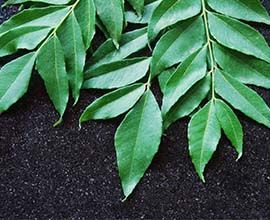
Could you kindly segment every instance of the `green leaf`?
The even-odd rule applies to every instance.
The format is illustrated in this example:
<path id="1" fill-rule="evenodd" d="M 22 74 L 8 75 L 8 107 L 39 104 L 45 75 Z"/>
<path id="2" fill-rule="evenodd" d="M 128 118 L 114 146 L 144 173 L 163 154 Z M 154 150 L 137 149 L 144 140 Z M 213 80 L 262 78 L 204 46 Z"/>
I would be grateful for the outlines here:
<path id="1" fill-rule="evenodd" d="M 205 46 L 204 48 L 193 54 L 189 57 L 181 64 L 179 66 L 175 72 L 171 77 L 167 83 L 165 90 L 163 103 L 162 108 L 162 112 L 164 116 L 178 100 L 196 83 L 206 75 L 207 65 L 206 61 L 207 55 L 207 50 Z"/>
<path id="2" fill-rule="evenodd" d="M 83 88 L 89 89 L 91 88 L 106 89 L 110 89 L 122 87 L 133 83 L 139 80 L 145 76 L 149 68 L 149 63 L 150 65 L 151 58 L 135 58 L 131 59 L 128 59 L 120 61 L 113 62 L 108 64 L 105 64 L 92 71 L 86 74 L 86 78 L 89 78 L 84 83 Z"/>
<path id="3" fill-rule="evenodd" d="M 192 17 L 200 13 L 201 9 L 201 0 L 165 0 L 167 1 L 162 1 L 158 7 L 155 10 L 151 18 L 148 28 L 148 38 L 151 40 L 157 36 L 159 32 L 165 28 L 177 23 L 178 22 Z"/>
<path id="4" fill-rule="evenodd" d="M 146 47 L 148 42 L 147 39 L 147 32 L 146 28 L 142 28 L 134 31 L 123 34 L 123 35 L 119 44 L 119 49 L 117 50 L 114 45 L 112 40 L 109 39 L 98 48 L 90 59 L 89 62 L 86 67 L 86 72 L 89 72 L 100 66 L 104 64 L 109 63 L 123 59 L 140 50 Z"/>
<path id="5" fill-rule="evenodd" d="M 10 62 L 0 69 L 0 113 L 7 110 L 11 106 L 15 103 L 26 93 L 30 79 L 35 60 L 35 53 L 30 53 L 25 55 Z"/>
<path id="6" fill-rule="evenodd" d="M 215 100 L 215 105 L 217 116 L 221 126 L 224 131 L 226 135 L 233 145 L 239 154 L 238 159 L 242 156 L 243 150 L 243 130 L 240 122 L 235 114 L 231 108 L 225 103 L 221 100 Z"/>
<path id="7" fill-rule="evenodd" d="M 223 47 L 217 44 L 214 44 L 214 49 L 215 57 L 217 62 L 222 68 L 225 72 L 229 74 L 234 78 L 242 82 L 242 83 L 254 85 L 259 86 L 266 88 L 270 88 L 270 64 L 250 56 L 245 55 L 240 53 Z"/>
<path id="8" fill-rule="evenodd" d="M 94 0 L 95 2 L 97 13 L 110 35 L 113 40 L 114 44 L 118 47 L 118 42 L 120 41 L 123 28 L 124 16 L 123 11 L 122 0 L 105 0 L 107 1 L 101 0 Z"/>
<path id="9" fill-rule="evenodd" d="M 248 21 L 259 22 L 267 24 L 270 24 L 270 18 L 268 13 L 262 5 L 260 1 L 258 0 L 207 0 L 209 6 L 218 12 L 219 12 L 226 15 L 240 19 Z"/>
<path id="10" fill-rule="evenodd" d="M 210 101 L 208 104 L 192 117 L 188 127 L 189 149 L 190 155 L 193 163 L 195 167 L 196 171 L 201 179 L 205 182 L 204 173 L 205 168 L 208 163 L 216 150 L 218 144 L 221 137 L 221 129 L 216 114 L 215 106 L 213 101 Z"/>
<path id="11" fill-rule="evenodd" d="M 53 35 L 48 41 L 40 50 L 38 54 L 37 61 L 37 67 L 38 71 L 45 83 L 46 88 L 49 95 L 56 109 L 60 115 L 60 120 L 54 125 L 57 125 L 62 122 L 62 118 L 64 114 L 65 110 L 67 106 L 69 90 L 68 85 L 68 79 L 66 69 L 65 70 L 64 52 L 60 42 L 57 36 Z"/>
<path id="12" fill-rule="evenodd" d="M 215 89 L 218 94 L 235 108 L 239 110 L 249 117 L 260 123 L 266 125 L 264 126 L 270 127 L 270 110 L 264 101 L 258 94 L 229 75 L 218 70 L 215 74 Z"/>
<path id="13" fill-rule="evenodd" d="M 147 91 L 139 102 L 127 115 L 117 130 L 115 137 L 115 143 L 118 167 L 120 175 L 123 190 L 126 198 L 130 195 L 144 174 L 151 163 L 156 153 L 157 153 L 161 138 L 162 132 L 162 119 L 159 107 L 151 91 Z"/>
<path id="14" fill-rule="evenodd" d="M 68 76 L 70 85 L 75 102 L 76 104 L 78 100 L 80 95 L 80 90 L 83 83 L 84 74 L 83 73 L 85 62 L 86 56 L 85 49 L 80 27 L 76 18 L 74 12 L 71 12 L 67 19 L 63 23 L 59 29 L 57 34 L 62 45 L 64 50 L 67 72 Z"/>
<path id="15" fill-rule="evenodd" d="M 49 27 L 53 28 L 57 26 L 60 21 L 65 17 L 68 12 L 69 8 L 68 7 L 56 6 L 50 6 L 52 7 L 40 8 L 32 8 L 24 10 L 16 15 L 0 26 L 0 36 L 5 33 L 14 29 L 25 27 L 33 27 L 38 26 L 45 27 Z"/>
<path id="16" fill-rule="evenodd" d="M 221 44 L 225 46 L 243 53 L 254 56 L 263 60 L 270 62 L 270 49 L 266 41 L 262 35 L 258 31 L 251 27 L 234 19 L 225 16 L 212 13 L 208 13 L 209 21 L 209 25 L 211 33 L 216 40 Z"/>
<path id="17" fill-rule="evenodd" d="M 96 12 L 95 6 L 93 0 L 80 0 L 74 11 L 75 14 L 78 22 L 81 28 L 81 30 L 84 42 L 85 48 L 88 49 L 95 34 Z"/>
<path id="18" fill-rule="evenodd" d="M 179 119 L 188 116 L 197 108 L 198 108 L 201 103 L 207 96 L 210 90 L 211 86 L 211 78 L 212 77 L 208 76 L 203 79 L 197 83 L 181 98 L 178 101 L 171 109 L 163 118 L 163 127 L 165 131 L 172 123 L 173 123 Z"/>
<path id="19" fill-rule="evenodd" d="M 0 36 L 0 57 L 1 57 L 15 53 L 18 49 L 25 49 L 30 50 L 35 49 L 42 40 L 47 36 L 51 29 L 52 28 L 46 27 L 41 27 L 35 26 L 33 27 L 25 27 L 14 29 L 12 30 L 7 32 Z"/>
<path id="20" fill-rule="evenodd" d="M 151 65 L 151 72 L 153 77 L 157 75 L 167 68 L 168 68 L 186 59 L 190 54 L 195 52 L 203 46 L 206 41 L 204 24 L 202 19 L 200 16 L 199 18 L 190 20 L 183 23 L 179 23 L 176 27 L 171 30 L 164 35 L 157 44 L 155 48 L 153 53 L 153 57 Z"/>
<path id="21" fill-rule="evenodd" d="M 145 85 L 143 84 L 135 84 L 130 86 L 122 88 L 107 94 L 98 99 L 88 106 L 80 118 L 80 123 L 82 123 L 90 120 L 93 119 L 97 120 L 98 119 L 108 119 L 116 117 L 124 113 L 134 106 L 139 99 L 143 94 L 145 90 Z"/>
<path id="22" fill-rule="evenodd" d="M 136 11 L 138 14 L 138 15 L 142 15 L 143 14 L 144 4 L 144 0 L 127 0 L 133 7 Z"/>

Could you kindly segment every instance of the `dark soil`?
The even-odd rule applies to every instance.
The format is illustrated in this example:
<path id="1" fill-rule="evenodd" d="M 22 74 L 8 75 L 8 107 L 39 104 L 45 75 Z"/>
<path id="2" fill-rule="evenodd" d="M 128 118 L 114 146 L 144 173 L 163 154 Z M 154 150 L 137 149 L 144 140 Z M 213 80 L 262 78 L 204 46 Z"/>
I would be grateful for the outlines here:
<path id="1" fill-rule="evenodd" d="M 0 219 L 62 219 L 67 218 L 80 219 L 84 218 L 91 219 L 184 219 L 270 219 L 270 136 L 269 129 L 259 125 L 241 115 L 241 120 L 245 130 L 245 152 L 243 158 L 236 163 L 236 154 L 227 140 L 223 138 L 215 155 L 206 170 L 206 184 L 202 183 L 197 176 L 188 155 L 187 134 L 187 119 L 175 124 L 166 132 L 159 151 L 150 168 L 130 199 L 126 203 L 121 202 L 122 194 L 117 170 L 113 139 L 115 131 L 120 122 L 121 118 L 109 121 L 89 122 L 79 132 L 78 125 L 78 118 L 85 107 L 103 93 L 95 91 L 83 91 L 80 101 L 75 108 L 69 107 L 63 125 L 57 128 L 52 127 L 58 116 L 44 90 L 43 81 L 34 73 L 29 91 L 25 97 L 0 117 Z M 6 10 L 0 9 L 0 22 L 11 14 L 14 9 L 10 8 Z M 264 98 L 270 105 L 270 92 L 262 89 L 256 89 Z M 264 25 L 259 28 L 270 42 L 270 29 Z M 270 2 L 265 3 L 270 11 Z M 1 59 L 0 64 L 4 64 L 5 60 Z"/>

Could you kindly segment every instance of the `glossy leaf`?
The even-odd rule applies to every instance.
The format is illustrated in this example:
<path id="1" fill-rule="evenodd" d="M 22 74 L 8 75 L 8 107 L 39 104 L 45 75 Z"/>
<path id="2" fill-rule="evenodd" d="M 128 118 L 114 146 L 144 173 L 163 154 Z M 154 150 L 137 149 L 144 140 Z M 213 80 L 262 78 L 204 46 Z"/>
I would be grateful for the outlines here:
<path id="1" fill-rule="evenodd" d="M 0 36 L 0 57 L 1 57 L 12 54 L 16 52 L 20 49 L 25 49 L 30 50 L 35 49 L 42 40 L 47 36 L 51 29 L 50 27 L 41 27 L 35 26 L 33 27 L 24 27 L 15 29 L 5 33 L 4 34 Z"/>
<path id="2" fill-rule="evenodd" d="M 88 89 L 91 88 L 106 89 L 110 89 L 122 87 L 128 85 L 137 81 L 144 77 L 148 71 L 151 58 L 135 58 L 133 59 L 128 59 L 121 61 L 119 61 L 108 64 L 103 65 L 94 70 L 89 72 L 89 74 L 86 73 L 86 78 L 90 78 L 85 81 L 83 87 Z"/>
<path id="3" fill-rule="evenodd" d="M 123 28 L 124 16 L 123 11 L 122 0 L 105 0 L 107 1 L 101 0 L 94 0 L 95 2 L 97 13 L 106 28 L 113 40 L 114 44 L 118 47 L 118 42 L 120 41 Z"/>
<path id="4" fill-rule="evenodd" d="M 221 44 L 225 46 L 243 53 L 254 56 L 263 60 L 270 62 L 270 49 L 266 41 L 260 33 L 256 30 L 248 25 L 245 24 L 231 18 L 225 16 L 212 13 L 209 13 L 209 25 L 211 33 L 216 40 Z"/>
<path id="5" fill-rule="evenodd" d="M 231 108 L 225 103 L 221 100 L 215 100 L 215 105 L 217 116 L 221 126 L 224 131 L 226 135 L 233 145 L 237 151 L 239 155 L 238 157 L 239 159 L 242 155 L 243 151 L 243 130 L 239 120 Z"/>
<path id="6" fill-rule="evenodd" d="M 86 72 L 89 72 L 102 65 L 108 63 L 121 60 L 142 49 L 146 47 L 148 42 L 147 41 L 147 33 L 145 28 L 144 28 L 129 32 L 123 35 L 119 44 L 119 49 L 117 50 L 114 45 L 112 40 L 108 40 L 105 42 L 98 48 L 90 59 L 86 67 Z"/>
<path id="7" fill-rule="evenodd" d="M 62 118 L 66 109 L 68 100 L 68 80 L 67 73 L 65 67 L 64 52 L 61 44 L 57 36 L 55 35 L 43 46 L 38 54 L 37 63 L 37 67 L 38 71 L 45 83 L 46 88 L 49 95 L 56 109 L 60 113 L 60 117 L 59 121 L 54 125 L 56 125 L 62 122 Z M 50 62 L 47 61 L 50 60 Z"/>
<path id="8" fill-rule="evenodd" d="M 192 17 L 198 14 L 201 10 L 201 1 L 199 0 L 165 0 L 167 1 L 162 1 L 158 7 L 155 10 L 151 18 L 148 29 L 148 36 L 150 40 L 151 40 L 157 36 L 159 32 L 165 28 L 177 23 L 178 22 Z"/>
<path id="9" fill-rule="evenodd" d="M 117 130 L 115 137 L 115 143 L 118 167 L 124 194 L 126 198 L 130 195 L 144 174 L 151 163 L 156 153 L 157 153 L 161 138 L 162 132 L 162 119 L 159 107 L 151 91 L 147 91 L 141 99 L 125 118 Z"/>
<path id="10" fill-rule="evenodd" d="M 195 52 L 202 47 L 206 40 L 205 35 L 205 30 L 202 18 L 199 18 L 195 20 L 190 20 L 186 22 L 181 23 L 164 35 L 157 44 L 153 53 L 153 59 L 151 65 L 151 72 L 153 76 L 157 75 L 167 68 L 168 68 L 176 64 L 181 62 L 187 58 L 190 54 Z"/>
<path id="11" fill-rule="evenodd" d="M 103 96 L 95 101 L 89 106 L 86 109 L 80 118 L 80 123 L 82 123 L 88 121 L 92 119 L 107 119 L 116 117 L 124 113 L 134 106 L 139 99 L 143 94 L 145 90 L 145 85 L 143 84 L 136 84 L 131 86 L 130 86 L 116 90 Z"/>
<path id="12" fill-rule="evenodd" d="M 216 61 L 217 61 L 224 71 L 243 83 L 248 84 L 259 86 L 266 88 L 270 88 L 270 64 L 266 62 L 262 61 L 250 56 L 245 55 L 229 49 L 223 47 L 215 43 L 214 49 Z"/>
<path id="13" fill-rule="evenodd" d="M 0 70 L 0 113 L 7 110 L 7 109 L 15 103 L 26 93 L 30 79 L 35 60 L 35 53 L 30 53 L 18 58 L 2 67 Z"/>
<path id="14" fill-rule="evenodd" d="M 95 6 L 94 4 L 94 0 L 80 0 L 78 4 L 74 10 L 77 20 L 80 26 L 84 42 L 85 48 L 88 49 L 95 34 L 96 12 Z"/>
<path id="15" fill-rule="evenodd" d="M 270 24 L 270 18 L 268 13 L 262 5 L 260 1 L 258 0 L 207 0 L 208 3 L 210 7 L 219 12 L 223 14 L 244 20 L 263 23 Z"/>
<path id="16" fill-rule="evenodd" d="M 218 70 L 215 74 L 216 75 L 215 80 L 215 84 L 216 92 L 225 100 L 229 103 L 235 108 L 239 110 L 249 117 L 260 123 L 266 125 L 264 126 L 270 127 L 270 109 L 263 100 L 257 93 L 241 83 L 229 75 Z"/>
<path id="17" fill-rule="evenodd" d="M 166 85 L 162 108 L 162 112 L 164 116 L 178 100 L 196 83 L 206 75 L 206 70 L 207 66 L 206 61 L 207 49 L 204 47 L 203 49 L 193 54 L 182 63 L 168 81 Z"/>
<path id="18" fill-rule="evenodd" d="M 54 27 L 65 17 L 68 12 L 68 7 L 58 6 L 49 6 L 51 7 L 41 8 L 32 8 L 24 10 L 13 17 L 0 26 L 0 36 L 8 31 L 10 31 L 17 28 L 38 26 L 45 27 Z"/>
<path id="19" fill-rule="evenodd" d="M 67 71 L 68 76 L 70 85 L 75 103 L 78 101 L 80 95 L 80 91 L 83 81 L 84 76 L 83 74 L 86 57 L 85 49 L 83 39 L 81 33 L 81 29 L 73 11 L 63 23 L 59 29 L 57 33 L 61 42 L 64 51 Z"/>
<path id="20" fill-rule="evenodd" d="M 179 99 L 176 103 L 170 110 L 163 118 L 163 126 L 165 130 L 174 122 L 182 118 L 190 115 L 195 109 L 199 107 L 199 106 L 202 102 L 207 96 L 210 90 L 211 86 L 210 81 L 211 83 L 210 77 L 208 76 L 203 79 L 194 85 L 183 97 Z"/>
<path id="21" fill-rule="evenodd" d="M 188 130 L 189 146 L 189 150 L 192 161 L 199 176 L 203 180 L 201 181 L 205 181 L 204 174 L 203 174 L 206 166 L 212 157 L 216 149 L 218 144 L 221 137 L 221 129 L 216 114 L 215 106 L 213 101 L 210 101 L 206 106 L 193 116 L 189 124 Z"/>

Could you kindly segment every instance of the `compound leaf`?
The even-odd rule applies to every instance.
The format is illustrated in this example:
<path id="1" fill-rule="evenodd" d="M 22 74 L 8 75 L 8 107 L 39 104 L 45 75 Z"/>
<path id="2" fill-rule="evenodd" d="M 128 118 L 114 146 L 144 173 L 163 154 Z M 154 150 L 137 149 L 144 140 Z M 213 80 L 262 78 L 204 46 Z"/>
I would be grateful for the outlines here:
<path id="1" fill-rule="evenodd" d="M 247 22 L 255 22 L 270 24 L 270 16 L 259 0 L 100 0 L 8 0 L 5 4 L 23 4 L 19 13 L 0 26 L 0 57 L 10 55 L 22 49 L 27 49 L 27 54 L 5 65 L 0 71 L 0 113 L 6 110 L 26 92 L 34 64 L 45 83 L 46 89 L 61 119 L 55 125 L 61 122 L 68 103 L 70 87 L 75 103 L 78 101 L 81 87 L 91 89 L 114 89 L 96 100 L 86 108 L 80 119 L 80 124 L 89 120 L 114 118 L 130 110 L 116 132 L 115 141 L 118 166 L 124 193 L 126 198 L 130 195 L 146 171 L 158 149 L 162 133 L 175 121 L 186 116 L 191 116 L 188 131 L 190 154 L 198 175 L 204 182 L 204 171 L 218 145 L 222 129 L 240 156 L 243 152 L 243 131 L 240 123 L 231 106 L 260 123 L 270 127 L 270 108 L 258 94 L 244 84 L 249 84 L 270 89 L 270 48 L 264 37 Z M 151 90 L 154 80 L 157 76 L 163 97 L 162 112 Z M 96 25 L 101 31 L 106 40 L 101 36 L 94 38 Z M 92 41 L 101 43 L 99 47 L 91 45 Z M 90 53 L 86 62 L 86 53 L 88 49 Z M 129 23 L 139 24 L 129 28 Z M 142 48 L 146 57 L 141 57 Z M 131 7 L 124 7 L 128 3 Z"/>

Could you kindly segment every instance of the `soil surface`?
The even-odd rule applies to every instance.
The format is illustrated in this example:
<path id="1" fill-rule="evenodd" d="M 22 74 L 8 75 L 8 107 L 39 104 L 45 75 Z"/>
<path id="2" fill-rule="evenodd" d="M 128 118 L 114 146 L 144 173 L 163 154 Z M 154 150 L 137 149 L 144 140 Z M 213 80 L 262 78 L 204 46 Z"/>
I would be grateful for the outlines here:
<path id="1" fill-rule="evenodd" d="M 32 77 L 29 92 L 15 105 L 0 117 L 0 219 L 62 219 L 66 218 L 83 219 L 164 219 L 222 219 L 227 218 L 240 219 L 270 219 L 270 136 L 269 129 L 255 123 L 240 114 L 245 133 L 245 152 L 241 160 L 236 162 L 236 154 L 227 139 L 223 138 L 215 155 L 206 169 L 206 184 L 202 183 L 197 176 L 188 155 L 187 132 L 188 118 L 176 123 L 168 130 L 163 138 L 160 149 L 151 166 L 129 200 L 121 203 L 122 194 L 117 170 L 113 139 L 115 131 L 122 118 L 108 121 L 92 121 L 79 130 L 78 125 L 78 119 L 84 108 L 103 93 L 98 91 L 83 91 L 78 105 L 74 108 L 70 105 L 66 114 L 64 124 L 56 129 L 52 126 L 58 117 L 47 95 L 42 81 L 36 73 Z M 12 8 L 0 9 L 0 22 L 8 18 L 16 9 Z M 266 25 L 257 26 L 270 43 L 270 30 Z M 256 89 L 270 105 L 270 92 L 263 89 Z M 0 58 L 0 67 L 8 60 Z M 265 4 L 270 12 L 270 3 L 265 0 Z"/>

